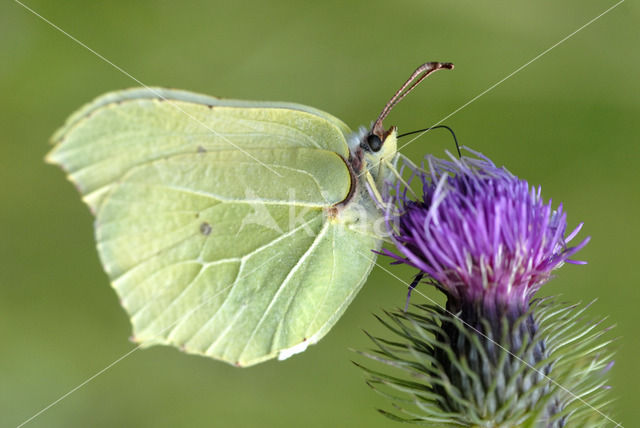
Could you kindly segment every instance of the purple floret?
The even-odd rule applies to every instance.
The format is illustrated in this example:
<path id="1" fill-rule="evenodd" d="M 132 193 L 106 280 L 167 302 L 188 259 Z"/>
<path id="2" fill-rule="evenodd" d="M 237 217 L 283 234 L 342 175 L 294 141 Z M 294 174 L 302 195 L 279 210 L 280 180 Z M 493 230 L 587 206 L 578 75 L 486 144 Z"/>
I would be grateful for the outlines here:
<path id="1" fill-rule="evenodd" d="M 533 295 L 551 276 L 551 271 L 566 263 L 585 264 L 569 258 L 586 245 L 589 237 L 573 248 L 567 245 L 581 229 L 582 223 L 566 237 L 566 216 L 561 205 L 554 211 L 551 202 L 542 200 L 540 187 L 534 188 L 505 169 L 496 167 L 492 161 L 480 154 L 467 149 L 478 158 L 465 157 L 458 159 L 450 155 L 448 160 L 427 156 L 421 168 L 405 164 L 411 171 L 409 183 L 417 178 L 422 182 L 422 196 L 413 201 L 408 188 L 401 182 L 391 189 L 390 206 L 386 218 L 387 226 L 400 255 L 385 249 L 384 254 L 423 271 L 441 284 L 445 292 L 453 299 L 474 302 L 480 300 L 503 304 L 517 304 L 526 305 Z"/>

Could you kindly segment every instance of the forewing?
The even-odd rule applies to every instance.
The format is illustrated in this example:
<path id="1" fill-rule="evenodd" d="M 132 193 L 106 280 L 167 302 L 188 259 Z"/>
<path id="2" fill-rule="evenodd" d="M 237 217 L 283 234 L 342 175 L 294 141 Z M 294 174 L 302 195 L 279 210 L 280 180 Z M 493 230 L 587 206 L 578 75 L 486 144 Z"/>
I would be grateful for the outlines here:
<path id="1" fill-rule="evenodd" d="M 151 88 L 120 91 L 104 95 L 76 112 L 53 137 L 54 147 L 47 157 L 47 161 L 58 164 L 66 171 L 94 213 L 113 184 L 135 166 L 170 156 L 200 151 L 237 150 L 258 166 L 261 160 L 247 154 L 249 150 L 305 147 L 322 149 L 337 153 L 345 159 L 349 157 L 344 124 L 326 113 L 299 105 L 280 103 L 264 103 L 219 99 L 187 92 Z"/>

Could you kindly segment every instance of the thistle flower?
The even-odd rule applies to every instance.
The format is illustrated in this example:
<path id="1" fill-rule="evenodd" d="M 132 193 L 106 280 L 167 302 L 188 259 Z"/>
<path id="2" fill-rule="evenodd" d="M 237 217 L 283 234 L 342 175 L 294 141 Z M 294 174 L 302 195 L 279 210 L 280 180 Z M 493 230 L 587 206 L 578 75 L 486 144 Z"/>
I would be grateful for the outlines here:
<path id="1" fill-rule="evenodd" d="M 570 258 L 588 243 L 588 237 L 572 248 L 569 243 L 581 229 L 582 224 L 566 235 L 566 216 L 561 206 L 555 209 L 541 198 L 541 192 L 480 154 L 473 152 L 477 157 L 439 159 L 429 156 L 420 168 L 406 161 L 404 168 L 412 172 L 407 182 L 402 181 L 389 191 L 390 208 L 387 213 L 387 226 L 398 253 L 386 250 L 383 254 L 419 269 L 416 283 L 424 277 L 447 297 L 446 308 L 430 305 L 416 305 L 412 311 L 387 312 L 388 320 L 379 320 L 398 337 L 394 341 L 371 336 L 377 346 L 376 352 L 364 355 L 401 370 L 401 375 L 391 375 L 365 368 L 370 375 L 369 384 L 393 399 L 397 408 L 409 418 L 382 412 L 397 420 L 442 426 L 520 427 L 563 427 L 569 422 L 595 425 L 607 419 L 598 414 L 605 388 L 601 374 L 610 368 L 610 357 L 600 331 L 594 331 L 596 325 L 580 319 L 585 309 L 532 298 L 537 290 L 552 277 L 551 272 L 566 263 L 584 264 Z M 419 198 L 411 198 L 411 185 L 418 178 L 423 190 Z"/>
<path id="2" fill-rule="evenodd" d="M 517 306 L 524 311 L 533 294 L 551 277 L 551 271 L 561 266 L 566 262 L 580 264 L 585 262 L 570 260 L 571 256 L 587 244 L 589 237 L 573 248 L 567 245 L 581 229 L 582 223 L 566 237 L 566 216 L 561 205 L 555 210 L 541 198 L 541 188 L 534 188 L 505 169 L 496 167 L 488 158 L 474 152 L 480 159 L 468 158 L 445 160 L 430 156 L 426 157 L 429 173 L 410 165 L 412 172 L 409 182 L 418 177 L 422 182 L 423 196 L 417 202 L 407 196 L 409 189 L 399 182 L 391 198 L 394 210 L 388 210 L 387 221 L 393 241 L 401 256 L 385 249 L 385 254 L 417 268 L 438 282 L 447 296 L 458 303 L 481 303 L 485 309 L 505 309 Z"/>

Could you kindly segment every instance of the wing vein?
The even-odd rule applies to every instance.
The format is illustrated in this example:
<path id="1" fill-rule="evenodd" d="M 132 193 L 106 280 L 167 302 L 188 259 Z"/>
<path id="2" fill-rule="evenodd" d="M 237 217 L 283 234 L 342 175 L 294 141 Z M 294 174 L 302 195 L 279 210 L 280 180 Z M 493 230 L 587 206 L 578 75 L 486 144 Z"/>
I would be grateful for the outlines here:
<path id="1" fill-rule="evenodd" d="M 241 359 L 255 335 L 278 299 L 281 293 L 286 287 L 295 273 L 304 263 L 309 256 L 317 247 L 320 240 L 327 232 L 330 222 L 326 221 L 321 230 L 316 236 L 308 248 L 305 252 L 288 273 L 283 282 L 275 293 L 265 311 L 251 333 L 244 347 L 239 354 L 239 359 Z"/>
<path id="2" fill-rule="evenodd" d="M 159 314 L 155 316 L 154 320 L 149 324 L 147 328 L 150 328 L 157 324 L 164 315 L 170 309 L 186 294 L 193 284 L 195 284 L 204 271 L 208 270 L 208 266 L 205 266 L 200 260 L 202 256 L 202 252 L 206 245 L 207 240 L 203 240 L 202 244 L 199 251 L 198 258 L 192 261 L 200 264 L 200 268 L 198 272 L 189 282 L 179 293 Z M 156 300 L 155 298 L 152 300 Z"/>
<path id="3" fill-rule="evenodd" d="M 297 201 L 281 200 L 251 199 L 237 199 L 227 198 L 208 192 L 204 192 L 173 185 L 170 186 L 166 185 L 155 185 L 158 187 L 174 190 L 181 191 L 188 194 L 210 198 L 225 203 L 231 203 L 255 205 L 255 204 L 272 205 L 297 206 L 315 208 L 325 208 L 327 204 L 319 204 L 305 203 Z"/>
<path id="4" fill-rule="evenodd" d="M 335 229 L 333 229 L 332 238 L 332 267 L 330 279 L 324 295 L 321 302 L 317 306 L 316 313 L 312 319 L 305 333 L 305 337 L 309 339 L 309 332 L 311 328 L 315 322 L 327 298 L 332 285 L 334 284 L 334 279 L 336 263 L 335 234 Z"/>
<path id="5" fill-rule="evenodd" d="M 215 319 L 220 312 L 227 304 L 230 300 L 229 296 L 230 296 L 237 280 L 248 259 L 277 242 L 294 234 L 304 227 L 305 227 L 318 218 L 317 216 L 308 222 L 303 224 L 260 247 L 254 250 L 242 257 L 242 262 L 235 280 L 230 286 L 232 289 L 223 302 L 210 317 L 207 321 L 202 324 L 191 336 L 186 342 L 190 341 L 195 337 L 203 330 L 213 323 Z M 270 261 L 279 256 L 277 253 L 274 257 L 269 258 L 268 261 L 262 264 L 250 272 L 251 273 L 265 265 Z M 242 275 L 243 278 L 250 274 Z"/>

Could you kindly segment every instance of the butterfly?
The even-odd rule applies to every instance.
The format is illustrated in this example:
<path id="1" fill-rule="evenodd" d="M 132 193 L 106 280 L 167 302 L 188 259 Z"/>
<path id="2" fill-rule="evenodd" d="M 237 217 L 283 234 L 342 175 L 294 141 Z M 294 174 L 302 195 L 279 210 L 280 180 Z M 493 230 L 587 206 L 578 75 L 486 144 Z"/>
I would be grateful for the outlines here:
<path id="1" fill-rule="evenodd" d="M 397 151 L 397 127 L 385 129 L 382 123 L 393 107 L 427 76 L 437 70 L 454 68 L 450 63 L 429 62 L 419 67 L 393 96 L 370 128 L 353 131 L 338 118 L 312 107 L 290 103 L 229 100 L 178 90 L 145 87 L 107 93 L 76 111 L 52 137 L 53 146 L 45 161 L 62 167 L 94 215 L 98 256 L 133 326 L 132 340 L 144 347 L 161 343 L 244 367 L 277 357 L 282 360 L 318 342 L 334 325 L 366 281 L 382 243 L 381 225 L 384 182 L 394 180 Z"/>

